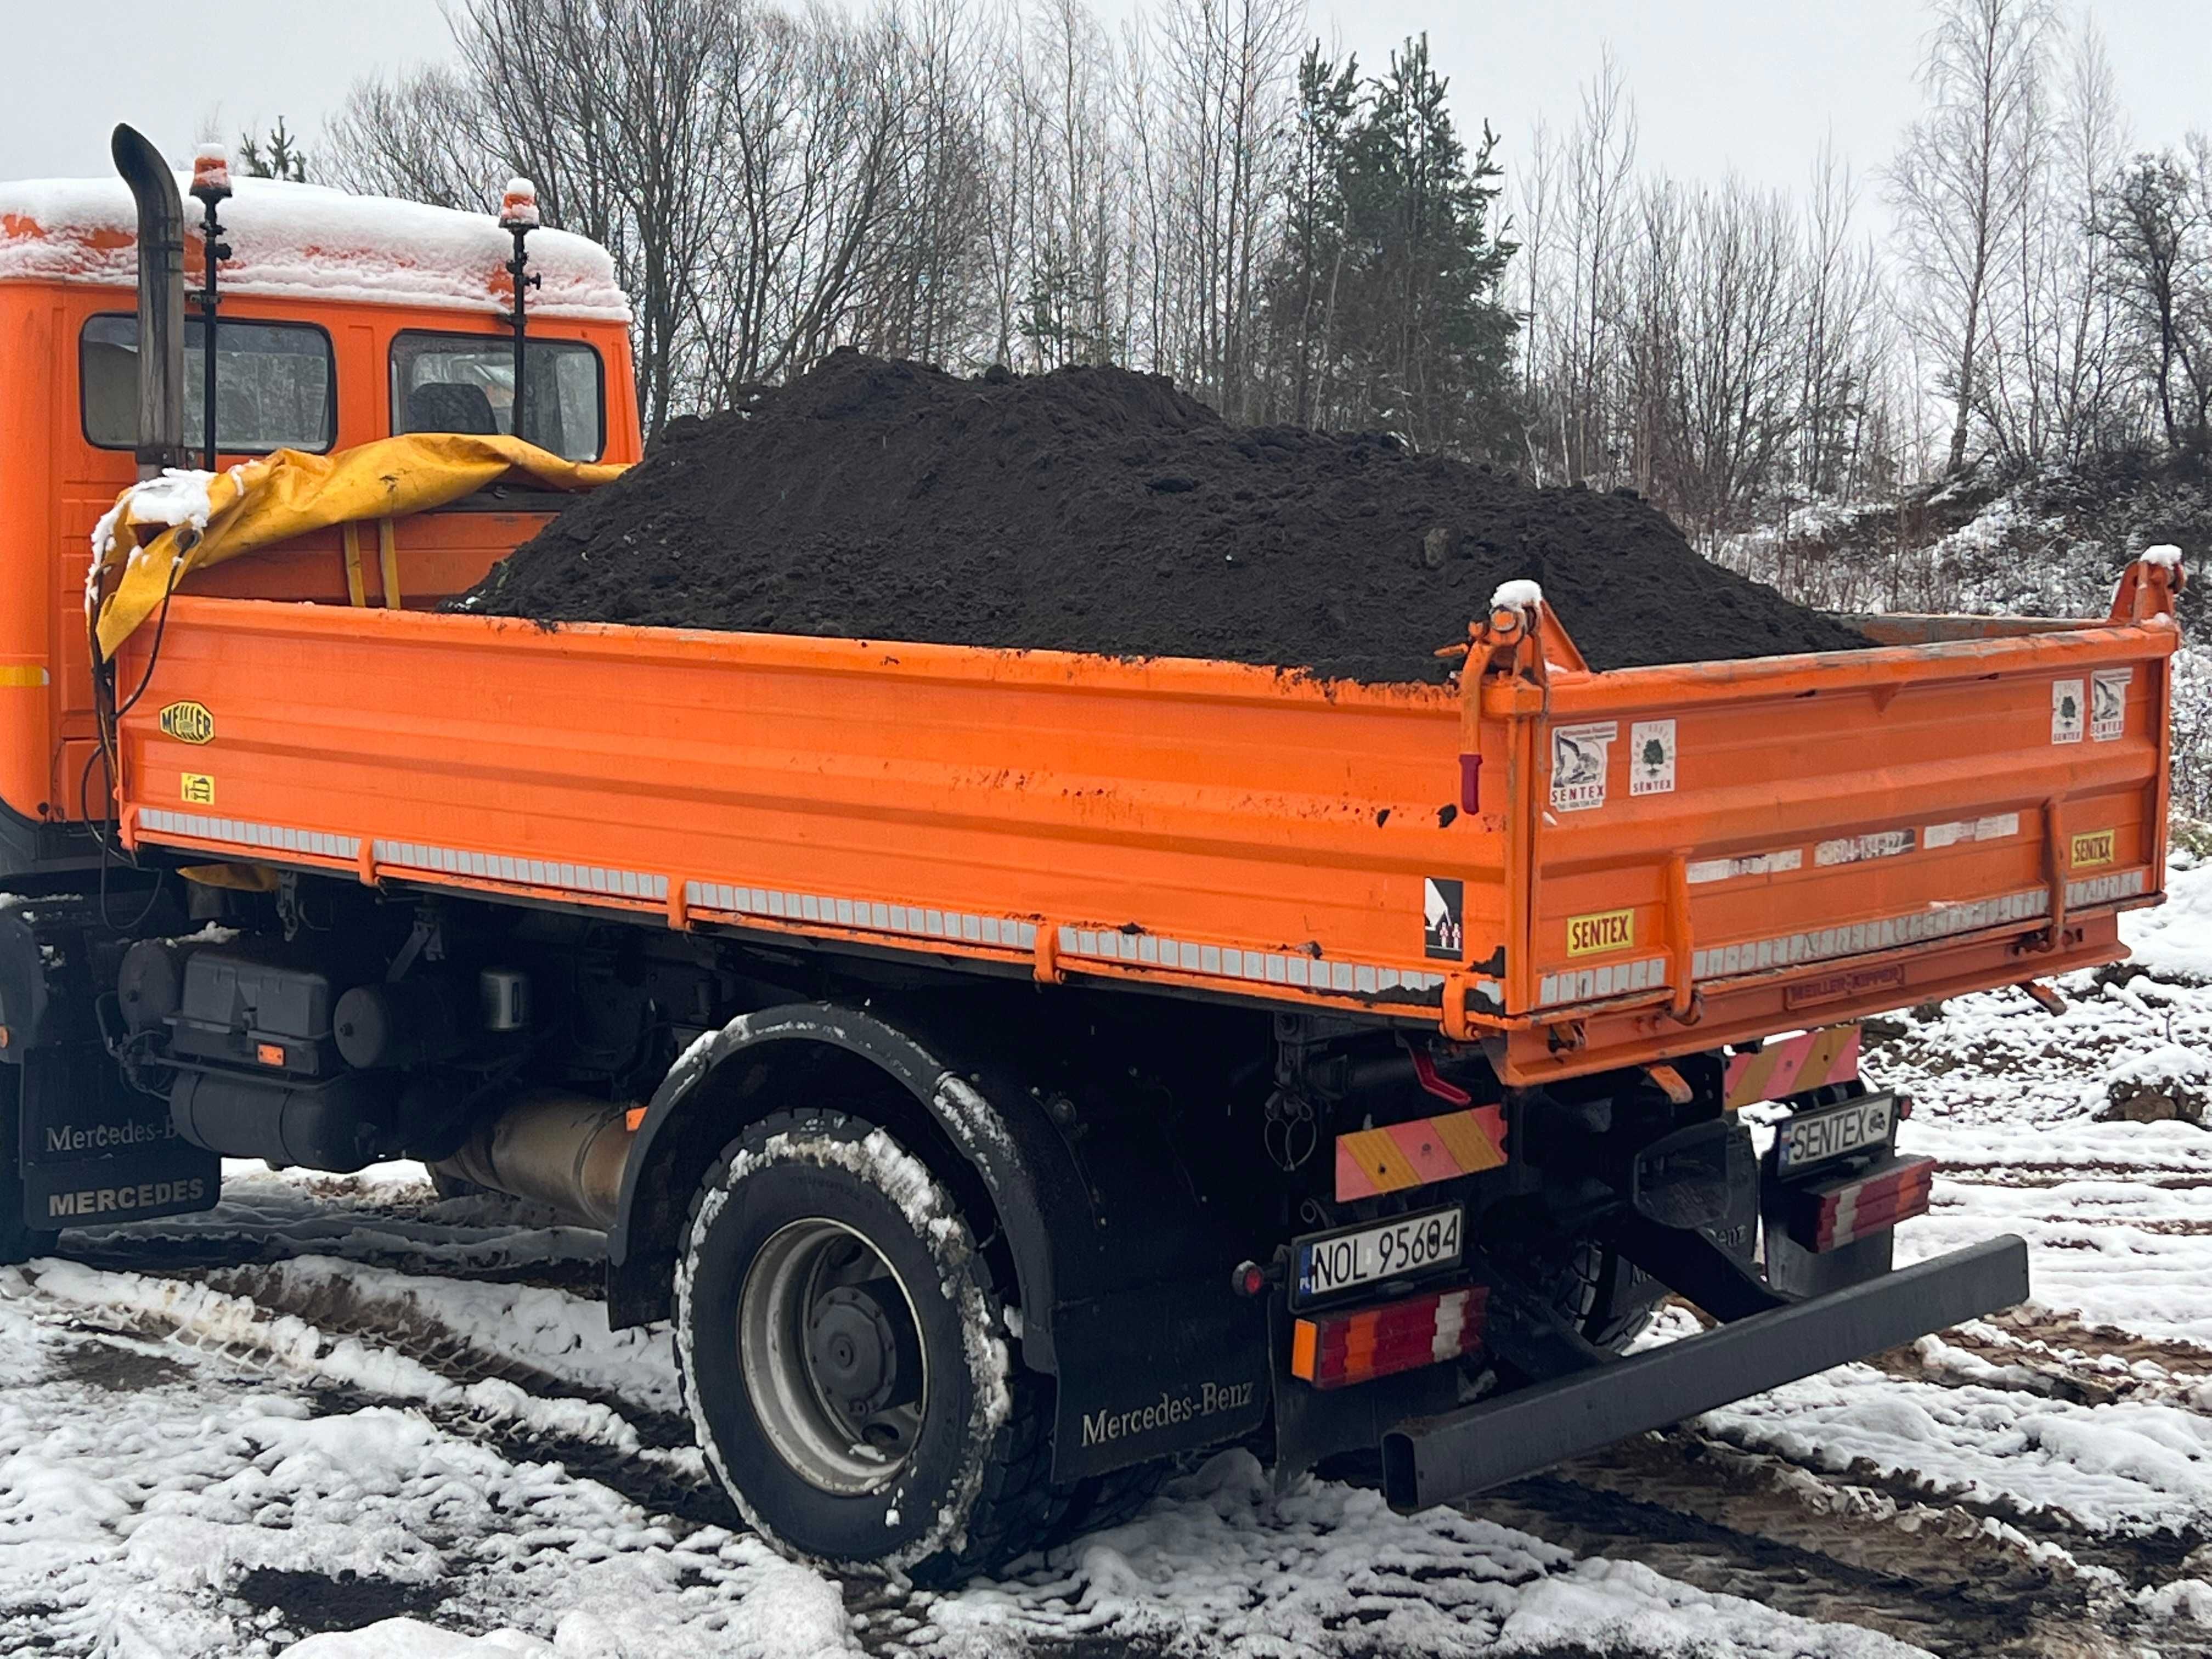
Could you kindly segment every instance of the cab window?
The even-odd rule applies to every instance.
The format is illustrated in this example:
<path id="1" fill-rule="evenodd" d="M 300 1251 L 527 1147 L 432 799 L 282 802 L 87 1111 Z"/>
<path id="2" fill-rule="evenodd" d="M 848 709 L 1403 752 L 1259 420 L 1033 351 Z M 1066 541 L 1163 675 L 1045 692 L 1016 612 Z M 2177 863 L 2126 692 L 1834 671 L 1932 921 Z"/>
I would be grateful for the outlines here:
<path id="1" fill-rule="evenodd" d="M 331 342 L 324 329 L 310 325 L 223 319 L 216 332 L 216 448 L 228 453 L 265 453 L 284 447 L 318 453 L 329 449 L 336 440 L 336 378 Z M 100 448 L 133 449 L 137 442 L 138 323 L 133 313 L 105 313 L 88 318 L 79 337 L 82 428 L 87 441 Z M 203 319 L 186 319 L 184 336 L 184 438 L 186 449 L 200 452 L 205 445 L 205 326 Z"/>
<path id="2" fill-rule="evenodd" d="M 391 351 L 392 429 L 396 433 L 510 434 L 514 429 L 514 346 L 509 338 L 406 331 L 395 336 Z M 553 453 L 574 461 L 595 461 L 603 452 L 605 439 L 603 367 L 597 350 L 580 342 L 533 339 L 526 345 L 526 394 L 522 437 Z"/>

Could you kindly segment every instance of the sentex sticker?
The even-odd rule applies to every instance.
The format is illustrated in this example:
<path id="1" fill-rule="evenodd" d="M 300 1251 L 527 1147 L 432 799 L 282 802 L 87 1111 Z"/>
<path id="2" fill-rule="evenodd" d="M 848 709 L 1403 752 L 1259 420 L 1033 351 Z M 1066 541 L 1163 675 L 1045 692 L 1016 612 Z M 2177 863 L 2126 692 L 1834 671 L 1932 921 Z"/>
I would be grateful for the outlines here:
<path id="1" fill-rule="evenodd" d="M 1902 829 L 1820 842 L 1815 848 L 1815 866 L 1826 867 L 1900 855 L 1913 851 L 1917 842 L 1917 832 L 1911 829 Z"/>
<path id="2" fill-rule="evenodd" d="M 1630 757 L 1631 794 L 1636 796 L 1673 792 L 1675 787 L 1676 750 L 1676 721 L 1671 719 L 1633 723 Z"/>
<path id="3" fill-rule="evenodd" d="M 2052 686 L 2051 740 L 2054 744 L 2077 743 L 2082 740 L 2085 720 L 2084 701 L 2084 682 L 2076 678 L 2057 680 Z"/>
<path id="4" fill-rule="evenodd" d="M 2090 710 L 2092 738 L 2100 743 L 2120 738 L 2124 731 L 2127 693 L 2134 672 L 2131 667 L 2097 671 L 2092 675 Z"/>
<path id="5" fill-rule="evenodd" d="M 210 775 L 183 773 L 180 782 L 180 799 L 186 804 L 212 806 L 215 803 L 215 781 Z"/>
<path id="6" fill-rule="evenodd" d="M 158 720 L 160 729 L 166 734 L 181 742 L 198 745 L 211 742 L 215 735 L 215 725 L 211 713 L 204 705 L 196 701 L 185 700 L 167 705 L 159 711 Z"/>
<path id="7" fill-rule="evenodd" d="M 1692 862 L 1686 866 L 1686 877 L 1688 884 L 1699 884 L 1753 875 L 1767 874 L 1799 870 L 1803 863 L 1802 849 L 1792 848 L 1776 852 Z"/>
<path id="8" fill-rule="evenodd" d="M 1632 948 L 1634 943 L 1634 910 L 1626 908 L 1569 918 L 1567 925 L 1567 954 L 1576 957 Z"/>
<path id="9" fill-rule="evenodd" d="M 2116 834 L 2112 829 L 2074 835 L 2072 838 L 2070 864 L 2075 869 L 2109 865 L 2114 861 Z"/>
<path id="10" fill-rule="evenodd" d="M 1619 733 L 1617 720 L 1553 728 L 1551 804 L 1557 811 L 1577 811 L 1601 807 L 1606 800 L 1610 748 Z"/>
<path id="11" fill-rule="evenodd" d="M 1458 962 L 1463 957 L 1463 883 L 1461 879 L 1429 877 L 1424 879 L 1424 954 L 1430 958 Z"/>

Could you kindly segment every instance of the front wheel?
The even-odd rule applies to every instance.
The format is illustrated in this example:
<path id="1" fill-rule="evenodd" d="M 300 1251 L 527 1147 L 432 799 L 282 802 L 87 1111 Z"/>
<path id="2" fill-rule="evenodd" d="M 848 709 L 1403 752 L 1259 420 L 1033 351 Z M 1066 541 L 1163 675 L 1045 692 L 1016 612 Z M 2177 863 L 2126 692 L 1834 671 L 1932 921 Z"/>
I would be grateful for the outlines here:
<path id="1" fill-rule="evenodd" d="M 696 1198 L 674 1285 L 680 1383 L 710 1467 L 750 1524 L 785 1550 L 842 1568 L 902 1569 L 921 1582 L 949 1582 L 991 1568 L 1049 1539 L 1067 1509 L 1067 1494 L 1049 1485 L 1050 1385 L 1022 1370 L 1007 1339 L 1005 1310 L 969 1224 L 941 1182 L 888 1132 L 853 1116 L 822 1112 L 772 1116 L 727 1146 Z"/>

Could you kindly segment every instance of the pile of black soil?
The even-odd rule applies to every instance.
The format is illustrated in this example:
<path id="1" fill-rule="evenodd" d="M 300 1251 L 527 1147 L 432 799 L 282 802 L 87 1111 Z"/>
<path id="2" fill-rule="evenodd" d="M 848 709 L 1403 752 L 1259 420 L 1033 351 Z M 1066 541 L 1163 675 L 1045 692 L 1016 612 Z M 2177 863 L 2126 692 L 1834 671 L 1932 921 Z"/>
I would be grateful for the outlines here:
<path id="1" fill-rule="evenodd" d="M 563 514 L 457 605 L 478 612 L 557 623 L 584 620 L 1150 656 L 1217 658 L 1367 682 L 1439 681 L 1449 669 L 1434 651 L 1460 641 L 1502 580 L 1535 579 L 1594 668 L 1859 647 L 1862 636 L 1702 559 L 1664 516 L 1632 495 L 1527 487 L 1509 473 L 1407 452 L 1389 436 L 1232 427 L 1162 378 L 1104 368 L 962 380 L 926 367 L 847 352 L 739 411 L 674 422 L 646 462 Z"/>

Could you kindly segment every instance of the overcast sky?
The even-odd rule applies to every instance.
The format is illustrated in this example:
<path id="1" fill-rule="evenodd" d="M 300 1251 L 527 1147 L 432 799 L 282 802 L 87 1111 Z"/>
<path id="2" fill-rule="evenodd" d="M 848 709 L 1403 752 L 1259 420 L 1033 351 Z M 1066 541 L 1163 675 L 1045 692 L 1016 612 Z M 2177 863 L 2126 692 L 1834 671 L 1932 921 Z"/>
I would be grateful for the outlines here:
<path id="1" fill-rule="evenodd" d="M 1637 102 L 1644 162 L 1685 178 L 1717 178 L 1731 167 L 1766 183 L 1796 186 L 1827 132 L 1863 176 L 1886 159 L 1917 102 L 1912 76 L 1929 16 L 1921 0 L 1311 0 L 1315 29 L 1377 64 L 1395 43 L 1425 27 L 1462 125 L 1472 133 L 1486 115 L 1502 135 L 1501 158 L 1510 168 L 1534 119 L 1571 124 L 1579 93 L 1610 44 Z M 109 129 L 127 118 L 177 156 L 187 154 L 198 125 L 218 112 L 226 135 L 284 116 L 310 143 L 356 75 L 447 56 L 451 47 L 439 0 L 315 0 L 274 12 L 265 0 L 0 0 L 0 36 L 14 72 L 0 112 L 0 178 L 106 173 Z M 2190 129 L 2212 130 L 2212 3 L 2206 0 L 2100 0 L 2087 8 L 2105 33 L 2138 145 L 2173 144 Z M 1103 17 L 1127 17 L 1139 0 L 1094 0 Z"/>

